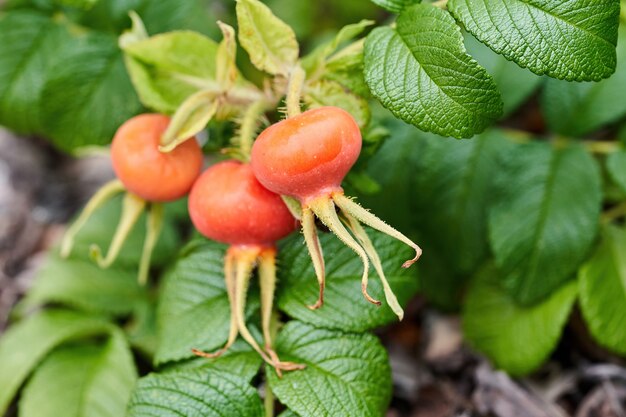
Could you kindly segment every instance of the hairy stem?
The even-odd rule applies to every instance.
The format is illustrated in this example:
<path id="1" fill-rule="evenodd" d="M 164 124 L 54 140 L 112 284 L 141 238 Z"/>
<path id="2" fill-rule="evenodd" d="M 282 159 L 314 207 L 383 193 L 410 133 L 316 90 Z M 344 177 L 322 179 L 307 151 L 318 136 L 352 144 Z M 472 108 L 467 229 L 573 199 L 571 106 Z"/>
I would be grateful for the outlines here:
<path id="1" fill-rule="evenodd" d="M 90 255 L 98 264 L 102 268 L 107 268 L 114 262 L 133 227 L 144 210 L 146 205 L 146 201 L 128 192 L 127 192 L 124 197 L 121 217 L 109 248 L 106 257 L 102 257 L 102 252 L 99 246 L 93 244 L 90 248 Z"/>
<path id="2" fill-rule="evenodd" d="M 290 74 L 286 99 L 287 113 L 288 117 L 293 117 L 299 115 L 301 112 L 300 104 L 301 94 L 306 75 L 305 71 L 298 65 L 295 65 Z"/>
<path id="3" fill-rule="evenodd" d="M 367 210 L 343 194 L 337 193 L 332 197 L 336 204 L 340 207 L 342 211 L 353 216 L 361 222 L 406 244 L 414 249 L 417 255 L 412 259 L 405 261 L 402 266 L 404 269 L 409 267 L 418 260 L 422 253 L 421 248 L 403 234 L 387 224 Z"/>
<path id="4" fill-rule="evenodd" d="M 336 214 L 334 202 L 327 197 L 323 197 L 313 201 L 310 206 L 315 215 L 345 244 L 353 250 L 362 260 L 364 269 L 361 286 L 363 294 L 368 301 L 379 306 L 381 301 L 376 300 L 367 293 L 369 266 L 369 261 L 367 255 L 364 250 L 343 225 Z"/>
<path id="5" fill-rule="evenodd" d="M 240 153 L 247 162 L 250 158 L 250 154 L 253 143 L 259 124 L 259 120 L 265 111 L 267 104 L 266 100 L 262 99 L 254 102 L 248 107 L 243 116 L 240 129 L 239 140 Z"/>
<path id="6" fill-rule="evenodd" d="M 151 203 L 146 220 L 146 234 L 140 261 L 138 278 L 140 285 L 144 285 L 147 283 L 152 254 L 163 226 L 163 206 L 158 203 Z"/>
<path id="7" fill-rule="evenodd" d="M 117 194 L 123 192 L 125 189 L 120 180 L 114 180 L 107 183 L 97 191 L 94 195 L 88 202 L 77 219 L 67 230 L 62 240 L 60 254 L 64 258 L 68 257 L 71 252 L 74 243 L 74 239 L 76 235 L 85 224 L 94 212 Z"/>

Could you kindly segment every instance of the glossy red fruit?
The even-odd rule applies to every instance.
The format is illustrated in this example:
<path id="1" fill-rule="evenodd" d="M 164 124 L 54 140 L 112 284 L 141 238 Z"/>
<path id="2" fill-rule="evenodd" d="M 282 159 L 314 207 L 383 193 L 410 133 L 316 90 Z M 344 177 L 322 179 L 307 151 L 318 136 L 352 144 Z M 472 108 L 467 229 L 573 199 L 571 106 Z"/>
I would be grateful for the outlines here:
<path id="1" fill-rule="evenodd" d="M 259 136 L 252 147 L 251 165 L 258 180 L 267 188 L 276 193 L 295 197 L 304 202 L 322 195 L 329 195 L 333 192 L 341 191 L 341 182 L 358 158 L 362 144 L 361 134 L 357 123 L 349 113 L 337 107 L 322 107 L 307 111 L 297 116 L 283 120 L 267 128 Z"/>
<path id="2" fill-rule="evenodd" d="M 116 133 L 111 146 L 111 155 L 114 171 L 127 190 L 145 200 L 153 202 L 163 202 L 176 200 L 186 195 L 201 172 L 203 161 L 202 151 L 195 139 L 191 138 L 166 154 L 158 150 L 160 138 L 168 126 L 170 121 L 169 117 L 159 114 L 143 114 L 134 117 L 125 122 Z"/>
<path id="3" fill-rule="evenodd" d="M 191 191 L 189 198 L 189 212 L 194 225 L 205 237 L 225 243 L 236 245 L 261 245 L 270 246 L 296 229 L 298 223 L 291 214 L 280 196 L 263 187 L 255 177 L 249 164 L 229 160 L 211 166 L 198 178 Z"/>

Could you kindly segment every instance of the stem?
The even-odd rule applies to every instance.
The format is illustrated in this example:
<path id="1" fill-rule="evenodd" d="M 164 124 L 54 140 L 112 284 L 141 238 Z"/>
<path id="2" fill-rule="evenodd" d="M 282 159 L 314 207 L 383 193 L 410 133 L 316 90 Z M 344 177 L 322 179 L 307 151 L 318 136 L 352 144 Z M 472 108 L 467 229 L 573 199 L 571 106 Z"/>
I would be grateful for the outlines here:
<path id="1" fill-rule="evenodd" d="M 268 417 L 273 417 L 274 415 L 274 409 L 275 401 L 273 392 L 268 382 L 266 380 L 265 387 L 265 395 L 264 402 L 265 416 Z"/>
<path id="2" fill-rule="evenodd" d="M 290 75 L 286 99 L 287 111 L 287 117 L 293 117 L 298 115 L 301 113 L 300 100 L 302 90 L 306 75 L 305 71 L 298 65 L 293 67 Z"/>
<path id="3" fill-rule="evenodd" d="M 575 142 L 582 143 L 586 150 L 592 153 L 599 154 L 609 154 L 618 151 L 621 147 L 619 140 L 609 141 L 585 140 L 572 139 L 561 136 L 559 136 L 558 144 L 563 146 L 563 142 Z M 506 128 L 502 130 L 507 133 L 507 138 L 516 143 L 522 144 L 531 142 L 538 137 L 526 131 L 515 129 Z"/>
<path id="4" fill-rule="evenodd" d="M 99 208 L 117 194 L 123 192 L 125 188 L 119 180 L 114 180 L 107 183 L 97 191 L 94 195 L 88 202 L 77 219 L 68 229 L 62 239 L 60 253 L 63 258 L 68 257 L 71 252 L 74 242 L 74 238 L 79 231 L 84 226 L 95 210 Z"/>
<path id="5" fill-rule="evenodd" d="M 314 268 L 319 286 L 319 292 L 318 299 L 315 304 L 307 306 L 310 309 L 314 310 L 319 308 L 323 305 L 323 301 L 325 285 L 325 267 L 322 249 L 320 243 L 318 236 L 313 213 L 309 207 L 305 207 L 302 212 L 301 220 L 303 233 L 306 245 L 313 263 Z"/>
<path id="6" fill-rule="evenodd" d="M 94 244 L 90 248 L 90 255 L 98 264 L 102 268 L 107 268 L 115 261 L 130 232 L 142 213 L 146 205 L 146 201 L 128 192 L 124 197 L 121 217 L 106 256 L 107 257 L 103 257 L 100 247 Z"/>
<path id="7" fill-rule="evenodd" d="M 271 322 L 273 308 L 273 304 L 276 282 L 276 270 L 275 257 L 276 253 L 275 249 L 267 249 L 262 252 L 259 257 L 259 263 L 258 272 L 260 284 L 261 298 L 261 308 L 262 330 L 266 349 L 272 349 L 273 345 L 272 341 Z"/>
<path id="8" fill-rule="evenodd" d="M 161 231 L 163 224 L 163 205 L 158 203 L 152 203 L 149 209 L 146 222 L 146 235 L 140 261 L 138 280 L 140 285 L 144 285 L 147 283 L 151 257 Z"/>
<path id="9" fill-rule="evenodd" d="M 252 146 L 259 123 L 258 124 L 259 119 L 264 112 L 267 104 L 266 100 L 262 99 L 254 102 L 249 106 L 244 114 L 241 126 L 239 138 L 239 143 L 241 154 L 245 159 L 245 161 L 249 161 Z"/>

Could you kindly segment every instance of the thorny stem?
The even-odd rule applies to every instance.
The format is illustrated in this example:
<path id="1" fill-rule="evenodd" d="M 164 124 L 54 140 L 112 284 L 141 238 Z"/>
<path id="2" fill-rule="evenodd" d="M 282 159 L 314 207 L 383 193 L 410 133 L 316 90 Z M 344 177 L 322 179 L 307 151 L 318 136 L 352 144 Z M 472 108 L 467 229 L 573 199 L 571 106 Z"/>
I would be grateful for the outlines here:
<path id="1" fill-rule="evenodd" d="M 263 99 L 254 102 L 249 106 L 244 114 L 240 127 L 239 142 L 240 151 L 245 160 L 249 160 L 252 146 L 259 123 L 259 119 L 263 114 L 267 105 L 267 101 Z"/>
<path id="2" fill-rule="evenodd" d="M 342 215 L 346 220 L 348 226 L 352 232 L 359 241 L 370 259 L 382 283 L 386 300 L 390 308 L 398 317 L 401 322 L 404 316 L 404 312 L 388 282 L 384 272 L 380 258 L 372 242 L 364 229 L 356 219 L 348 213 L 342 212 Z"/>
<path id="3" fill-rule="evenodd" d="M 146 234 L 140 262 L 139 269 L 138 280 L 140 285 L 144 285 L 147 283 L 151 257 L 162 228 L 163 222 L 163 206 L 158 203 L 151 203 L 146 220 Z"/>
<path id="4" fill-rule="evenodd" d="M 403 234 L 395 229 L 355 202 L 341 193 L 335 193 L 332 198 L 344 213 L 347 213 L 353 216 L 361 222 L 406 244 L 414 249 L 416 253 L 415 258 L 405 261 L 402 266 L 403 268 L 407 268 L 417 261 L 423 252 L 420 247 Z"/>
<path id="5" fill-rule="evenodd" d="M 313 310 L 320 308 L 323 304 L 323 301 L 325 285 L 325 267 L 323 254 L 317 233 L 317 229 L 315 224 L 314 215 L 312 211 L 309 207 L 305 207 L 302 212 L 301 220 L 303 233 L 307 247 L 311 257 L 318 282 L 319 286 L 319 294 L 318 299 L 315 304 L 307 306 Z"/>
<path id="6" fill-rule="evenodd" d="M 380 305 L 380 301 L 376 300 L 367 293 L 369 266 L 369 261 L 366 253 L 356 240 L 351 235 L 338 218 L 333 201 L 327 197 L 321 197 L 310 203 L 310 208 L 321 221 L 345 244 L 349 247 L 361 258 L 364 269 L 361 282 L 362 292 L 365 298 L 373 304 Z"/>
<path id="7" fill-rule="evenodd" d="M 114 180 L 107 183 L 97 191 L 95 195 L 90 199 L 75 222 L 67 230 L 62 240 L 60 253 L 63 258 L 68 257 L 71 252 L 73 245 L 75 236 L 86 223 L 93 213 L 105 203 L 117 194 L 123 192 L 125 189 L 122 183 L 118 180 Z"/>
<path id="8" fill-rule="evenodd" d="M 102 252 L 99 246 L 94 244 L 90 248 L 90 255 L 98 264 L 102 268 L 107 268 L 114 262 L 133 227 L 144 210 L 146 205 L 146 201 L 136 196 L 131 193 L 127 192 L 124 197 L 121 217 L 111 243 L 108 250 L 106 257 L 102 257 Z"/>
<path id="9" fill-rule="evenodd" d="M 301 113 L 300 102 L 301 94 L 305 79 L 306 74 L 300 65 L 295 65 L 291 71 L 288 84 L 286 100 L 287 112 L 288 117 L 293 117 L 298 115 Z"/>

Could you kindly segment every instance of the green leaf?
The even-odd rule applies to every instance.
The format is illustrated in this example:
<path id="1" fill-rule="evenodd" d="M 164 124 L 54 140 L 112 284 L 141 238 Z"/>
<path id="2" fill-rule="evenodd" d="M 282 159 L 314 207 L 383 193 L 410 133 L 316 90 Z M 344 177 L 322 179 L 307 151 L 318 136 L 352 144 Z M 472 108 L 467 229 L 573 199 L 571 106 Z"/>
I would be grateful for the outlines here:
<path id="1" fill-rule="evenodd" d="M 365 127 L 368 123 L 370 118 L 370 113 L 369 106 L 366 100 L 348 90 L 338 83 L 330 80 L 323 80 L 311 84 L 307 86 L 303 98 L 306 104 L 311 108 L 315 108 L 323 106 L 334 106 L 339 107 L 349 112 L 355 119 L 361 128 Z"/>
<path id="2" fill-rule="evenodd" d="M 549 80 L 543 92 L 541 99 L 542 109 L 549 127 L 552 131 L 571 136 L 582 136 L 592 132 L 605 125 L 614 122 L 626 115 L 626 101 L 623 94 L 626 89 L 626 24 L 621 25 L 617 53 L 617 69 L 614 75 L 608 79 L 597 83 L 572 83 L 563 81 Z"/>
<path id="3" fill-rule="evenodd" d="M 175 372 L 191 370 L 201 370 L 205 372 L 210 372 L 219 371 L 234 374 L 247 381 L 251 381 L 258 373 L 262 360 L 258 353 L 249 345 L 241 339 L 236 342 L 222 355 L 216 358 L 207 359 L 198 357 L 187 361 L 174 363 L 161 371 L 164 372 Z"/>
<path id="4" fill-rule="evenodd" d="M 350 45 L 335 54 L 326 62 L 323 74 L 323 79 L 335 81 L 339 83 L 361 97 L 370 97 L 370 91 L 365 81 L 364 72 L 363 39 Z"/>
<path id="5" fill-rule="evenodd" d="M 223 262 L 225 246 L 205 239 L 198 239 L 191 242 L 183 251 L 176 263 L 167 273 L 164 279 L 158 311 L 159 343 L 155 359 L 157 364 L 193 357 L 192 348 L 211 351 L 221 347 L 227 341 L 230 319 L 230 308 L 224 280 Z M 253 306 L 256 302 L 249 302 Z"/>
<path id="6" fill-rule="evenodd" d="M 167 114 L 173 113 L 185 99 L 194 93 L 203 89 L 210 89 L 217 90 L 216 75 L 216 59 L 218 46 L 213 40 L 198 33 L 189 31 L 175 31 L 123 46 L 126 57 L 126 64 L 135 88 L 142 102 L 145 106 Z"/>
<path id="7" fill-rule="evenodd" d="M 603 230 L 601 243 L 591 258 L 579 271 L 578 278 L 581 309 L 591 333 L 600 344 L 620 354 L 626 354 L 626 332 L 624 332 L 624 324 L 626 320 L 626 259 L 624 255 L 626 251 L 626 231 L 623 227 L 609 226 Z"/>
<path id="8" fill-rule="evenodd" d="M 422 129 L 446 136 L 466 138 L 480 132 L 493 123 L 502 113 L 502 102 L 493 79 L 481 66 L 466 53 L 460 30 L 448 13 L 432 6 L 418 4 L 406 10 L 398 17 L 396 28 L 380 27 L 371 32 L 365 43 L 365 79 L 373 95 L 397 117 Z"/>
<path id="9" fill-rule="evenodd" d="M 99 0 L 55 0 L 54 2 L 62 6 L 66 6 L 73 7 L 85 10 L 91 9 Z"/>
<path id="10" fill-rule="evenodd" d="M 540 303 L 525 307 L 519 305 L 502 287 L 501 276 L 493 265 L 489 265 L 474 279 L 469 289 L 463 311 L 463 332 L 474 347 L 492 359 L 498 367 L 514 375 L 524 375 L 534 370 L 541 365 L 556 346 L 577 295 L 577 287 L 575 282 L 570 282 L 557 289 L 546 299 Z"/>
<path id="11" fill-rule="evenodd" d="M 47 303 L 59 303 L 89 312 L 116 315 L 129 315 L 140 303 L 145 302 L 147 294 L 143 288 L 138 285 L 135 271 L 119 268 L 101 269 L 94 262 L 78 259 L 62 259 L 56 254 L 50 254 L 37 274 L 37 278 L 33 286 L 19 305 L 21 311 L 28 310 Z"/>
<path id="12" fill-rule="evenodd" d="M 130 401 L 127 416 L 134 417 L 182 416 L 189 417 L 221 417 L 230 416 L 253 417 L 263 417 L 264 413 L 261 401 L 256 390 L 244 379 L 234 374 L 216 371 L 190 370 L 190 371 L 162 374 L 152 374 L 140 379 Z"/>
<path id="13" fill-rule="evenodd" d="M 615 184 L 619 186 L 622 191 L 626 193 L 626 151 L 620 150 L 621 151 L 614 152 L 609 155 L 606 160 L 606 165 L 608 173 L 611 179 Z"/>
<path id="14" fill-rule="evenodd" d="M 492 209 L 489 222 L 490 230 L 490 240 L 497 264 L 502 273 L 505 287 L 516 301 L 526 305 L 538 302 L 550 294 L 571 277 L 588 254 L 597 233 L 602 195 L 600 174 L 596 161 L 581 147 L 577 146 L 555 149 L 544 141 L 518 146 L 517 151 L 511 154 L 504 169 L 506 174 L 500 178 L 501 193 L 498 204 Z"/>
<path id="15" fill-rule="evenodd" d="M 108 322 L 100 319 L 68 311 L 58 310 L 49 310 L 38 313 L 11 327 L 0 339 L 0 387 L 0 413 L 4 413 L 8 405 L 20 386 L 36 365 L 56 346 L 68 340 L 110 332 L 112 327 Z"/>
<path id="16" fill-rule="evenodd" d="M 508 115 L 517 109 L 539 87 L 543 80 L 534 74 L 521 68 L 516 64 L 497 54 L 470 35 L 466 33 L 465 40 L 465 44 L 469 54 L 473 56 L 489 73 L 493 78 L 501 94 L 504 105 L 504 116 Z"/>
<path id="17" fill-rule="evenodd" d="M 110 143 L 117 128 L 125 121 L 140 111 L 141 107 L 124 68 L 123 61 L 114 37 L 94 34 L 72 52 L 71 57 L 49 69 L 51 75 L 46 81 L 41 98 L 42 121 L 45 132 L 60 149 L 68 151 L 87 145 L 104 145 Z"/>
<path id="18" fill-rule="evenodd" d="M 85 416 L 96 417 L 118 417 L 124 415 L 137 375 L 132 354 L 121 332 L 117 331 L 102 345 L 86 344 L 63 347 L 56 350 L 38 368 L 25 388 L 19 404 L 20 417 L 81 417 Z"/>
<path id="19" fill-rule="evenodd" d="M 16 131 L 24 133 L 32 133 L 40 130 L 39 100 L 44 84 L 48 77 L 52 75 L 49 71 L 50 67 L 55 63 L 63 60 L 68 51 L 77 43 L 62 26 L 56 23 L 46 15 L 24 10 L 9 12 L 0 17 L 0 86 L 0 123 Z"/>
<path id="20" fill-rule="evenodd" d="M 297 321 L 291 321 L 283 328 L 278 337 L 276 347 L 281 359 L 306 364 L 306 369 L 286 373 L 280 379 L 271 367 L 267 367 L 267 379 L 277 398 L 289 408 L 302 417 L 358 416 L 363 417 L 378 417 L 384 414 L 391 396 L 391 374 L 386 351 L 377 339 L 369 334 L 350 334 L 317 328 Z"/>
<path id="21" fill-rule="evenodd" d="M 466 29 L 496 52 L 539 75 L 548 75 L 555 78 L 580 81 L 596 81 L 609 76 L 615 71 L 616 61 L 615 51 L 619 12 L 619 0 L 576 0 L 556 2 L 549 0 L 504 0 L 495 2 L 486 0 L 449 0 L 447 5 L 451 13 L 463 24 Z"/>
<path id="22" fill-rule="evenodd" d="M 332 234 L 321 233 L 320 240 L 326 263 L 326 283 L 324 305 L 320 309 L 313 311 L 306 307 L 314 303 L 318 295 L 318 285 L 309 253 L 300 236 L 294 236 L 283 245 L 279 254 L 279 278 L 280 286 L 277 300 L 279 308 L 292 317 L 320 327 L 353 331 L 363 331 L 396 321 L 397 318 L 386 303 L 381 283 L 375 273 L 370 273 L 369 292 L 372 297 L 383 300 L 383 305 L 378 307 L 368 302 L 361 293 L 361 277 L 363 269 L 361 261 L 356 254 Z M 411 248 L 381 233 L 375 232 L 370 234 L 372 241 L 379 253 L 386 276 L 400 303 L 404 306 L 417 291 L 418 283 L 415 268 L 404 269 L 400 267 L 405 260 L 412 258 Z"/>
<path id="23" fill-rule="evenodd" d="M 413 5 L 421 2 L 421 0 L 372 0 L 372 2 L 383 8 L 387 9 L 389 11 L 396 13 L 400 13 L 405 9 Z"/>
<path id="24" fill-rule="evenodd" d="M 270 9 L 258 0 L 238 0 L 236 8 L 239 31 L 239 40 L 243 48 L 248 52 L 251 62 L 258 68 L 271 74 L 288 75 L 291 67 L 295 64 L 298 58 L 299 48 L 295 35 L 291 27 L 274 15 Z"/>

